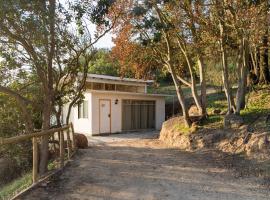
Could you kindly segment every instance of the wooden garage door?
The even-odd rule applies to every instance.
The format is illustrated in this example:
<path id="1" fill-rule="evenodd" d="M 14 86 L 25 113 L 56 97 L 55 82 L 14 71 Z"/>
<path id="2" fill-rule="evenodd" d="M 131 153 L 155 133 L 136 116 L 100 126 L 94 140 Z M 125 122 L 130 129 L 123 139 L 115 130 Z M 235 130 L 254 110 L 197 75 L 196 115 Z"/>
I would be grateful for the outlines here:
<path id="1" fill-rule="evenodd" d="M 123 131 L 133 130 L 148 129 L 154 129 L 155 127 L 155 101 L 134 100 L 123 100 L 122 105 L 122 127 Z"/>

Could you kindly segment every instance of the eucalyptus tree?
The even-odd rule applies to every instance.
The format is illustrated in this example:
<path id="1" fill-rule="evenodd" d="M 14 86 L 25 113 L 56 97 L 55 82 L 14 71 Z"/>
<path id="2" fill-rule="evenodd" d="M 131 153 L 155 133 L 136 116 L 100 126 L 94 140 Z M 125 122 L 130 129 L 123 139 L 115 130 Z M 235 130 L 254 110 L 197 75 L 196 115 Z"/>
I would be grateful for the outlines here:
<path id="1" fill-rule="evenodd" d="M 269 1 L 265 0 L 266 1 L 258 0 L 253 2 L 256 2 L 254 3 L 256 7 L 261 7 L 260 14 L 262 18 L 262 21 L 260 21 L 263 26 L 259 28 L 263 31 L 263 35 L 261 37 L 261 41 L 258 46 L 259 46 L 259 62 L 258 78 L 260 84 L 269 84 L 270 82 L 270 76 L 269 57 L 269 13 L 270 5 Z"/>
<path id="2" fill-rule="evenodd" d="M 186 125 L 189 126 L 191 125 L 191 121 L 189 116 L 188 109 L 185 98 L 182 88 L 182 81 L 186 82 L 182 77 L 181 71 L 182 65 L 179 61 L 179 53 L 176 49 L 176 44 L 175 42 L 176 34 L 174 30 L 173 24 L 168 21 L 162 9 L 164 8 L 164 1 L 146 1 L 135 4 L 134 5 L 132 22 L 135 30 L 139 36 L 139 40 L 145 45 L 149 46 L 152 50 L 156 61 L 166 67 L 171 76 L 173 80 L 179 102 L 181 106 L 182 110 L 183 117 Z"/>
<path id="3" fill-rule="evenodd" d="M 247 90 L 247 82 L 248 74 L 252 74 L 252 68 L 256 67 L 252 50 L 256 46 L 257 46 L 262 35 L 262 31 L 265 24 L 263 21 L 263 12 L 264 4 L 257 5 L 250 1 L 227 1 L 212 1 L 210 8 L 210 15 L 209 32 L 213 39 L 219 45 L 219 49 L 222 66 L 222 74 L 224 89 L 227 99 L 228 113 L 233 113 L 240 114 L 240 112 L 245 106 L 245 97 Z M 234 60 L 232 63 L 236 68 L 235 72 L 238 80 L 237 84 L 236 103 L 232 92 L 228 66 L 229 55 Z M 250 62 L 250 56 L 253 61 L 254 62 Z M 231 55 L 228 54 L 232 51 Z"/>
<path id="4" fill-rule="evenodd" d="M 183 77 L 179 77 L 179 80 L 191 88 L 192 94 L 197 107 L 201 116 L 207 116 L 206 107 L 206 76 L 205 51 L 207 47 L 207 40 L 204 39 L 204 35 L 205 29 L 207 29 L 205 21 L 209 19 L 209 14 L 207 8 L 204 4 L 204 1 L 169 1 L 164 4 L 165 9 L 162 9 L 165 11 L 163 15 L 168 23 L 172 24 L 179 50 L 183 55 L 189 71 L 190 78 L 190 82 L 183 80 Z M 197 89 L 196 71 L 197 67 L 199 72 L 200 84 L 201 95 L 199 96 Z"/>
<path id="5" fill-rule="evenodd" d="M 18 0 L 6 1 L 2 0 L 0 3 L 0 39 L 1 73 L 3 76 L 1 78 L 0 92 L 9 95 L 15 99 L 22 112 L 27 132 L 31 132 L 35 128 L 40 128 L 34 126 L 29 106 L 36 107 L 36 104 L 29 99 L 29 95 L 25 94 L 18 90 L 14 90 L 11 86 L 15 78 L 26 87 L 33 85 L 39 87 L 41 98 L 38 109 L 40 109 L 42 116 L 42 130 L 46 130 L 51 128 L 51 117 L 57 113 L 58 117 L 61 115 L 61 106 L 66 101 L 72 101 L 71 105 L 74 105 L 82 96 L 82 92 L 92 51 L 93 44 L 106 33 L 108 32 L 112 25 L 106 16 L 110 7 L 115 2 L 111 0 L 99 1 L 85 1 L 67 2 L 52 0 L 43 1 L 27 0 Z M 48 144 L 49 138 L 45 136 L 41 138 L 40 149 L 40 156 L 39 171 L 42 175 L 47 169 L 48 155 Z M 91 33 L 87 26 L 91 23 L 103 24 L 95 35 L 95 37 L 91 37 Z M 77 76 L 80 71 L 83 75 L 76 86 L 74 82 L 78 80 Z"/>

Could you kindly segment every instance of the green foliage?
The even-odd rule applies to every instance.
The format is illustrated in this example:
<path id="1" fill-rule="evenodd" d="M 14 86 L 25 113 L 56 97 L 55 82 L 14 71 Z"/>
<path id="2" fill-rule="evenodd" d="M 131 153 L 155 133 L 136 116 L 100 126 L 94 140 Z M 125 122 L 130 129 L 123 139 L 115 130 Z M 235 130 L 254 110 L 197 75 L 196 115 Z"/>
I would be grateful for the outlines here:
<path id="1" fill-rule="evenodd" d="M 206 76 L 207 78 L 207 83 L 213 85 L 223 87 L 222 74 L 222 65 L 220 61 L 221 60 L 211 59 L 213 58 L 209 59 L 208 60 L 206 64 L 207 64 Z M 233 85 L 237 83 L 237 78 L 235 62 L 234 63 L 233 57 L 229 57 L 231 58 L 228 58 L 228 67 L 230 83 Z"/>
<path id="2" fill-rule="evenodd" d="M 110 57 L 110 51 L 107 49 L 99 49 L 94 55 L 92 60 L 90 61 L 89 66 L 89 73 L 98 74 L 115 76 L 119 76 L 120 75 L 119 70 L 120 72 L 120 68 L 118 64 L 118 63 L 113 62 L 111 58 Z"/>
<path id="3" fill-rule="evenodd" d="M 0 183 L 6 183 L 10 181 L 24 173 L 30 169 L 32 165 L 32 148 L 31 141 L 27 141 L 16 144 L 9 145 L 5 145 L 0 147 L 0 158 L 8 159 L 12 161 L 9 168 L 11 174 L 4 179 L 2 177 Z M 0 93 L 0 137 L 12 137 L 26 133 L 25 132 L 25 123 L 22 117 L 20 108 L 14 98 L 8 96 Z M 37 128 L 41 127 L 41 122 L 40 111 L 38 111 L 39 106 L 40 98 L 39 92 L 36 85 L 31 85 L 27 88 L 23 88 L 24 82 L 23 77 L 26 75 L 20 75 L 21 79 L 17 79 L 21 81 L 15 81 L 9 86 L 16 90 L 20 90 L 20 93 L 29 99 L 34 102 L 37 107 L 28 106 L 29 112 L 33 113 L 33 120 Z M 0 175 L 3 175 L 3 171 L 0 171 Z"/>
<path id="4" fill-rule="evenodd" d="M 0 95 L 0 137 L 5 137 L 18 135 L 20 131 L 23 131 L 23 123 L 20 119 L 20 111 L 19 111 L 17 106 L 15 100 L 5 95 Z"/>
<path id="5" fill-rule="evenodd" d="M 29 173 L 22 176 L 22 177 L 15 180 L 11 183 L 7 185 L 0 189 L 0 198 L 1 200 L 5 200 L 10 199 L 18 193 L 30 186 L 31 186 L 32 182 L 32 175 L 33 174 Z"/>
<path id="6" fill-rule="evenodd" d="M 58 163 L 54 162 L 55 161 L 50 161 L 48 164 L 48 169 L 49 171 L 53 170 L 57 168 Z"/>

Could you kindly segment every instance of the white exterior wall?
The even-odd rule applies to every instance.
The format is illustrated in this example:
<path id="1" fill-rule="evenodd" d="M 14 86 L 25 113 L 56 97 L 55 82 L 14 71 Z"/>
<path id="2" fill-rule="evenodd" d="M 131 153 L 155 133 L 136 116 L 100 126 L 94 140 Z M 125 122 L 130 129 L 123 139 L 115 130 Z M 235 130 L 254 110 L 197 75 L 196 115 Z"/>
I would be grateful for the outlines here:
<path id="1" fill-rule="evenodd" d="M 165 120 L 165 98 L 162 96 L 138 95 L 134 94 L 134 95 L 130 94 L 116 93 L 110 94 L 112 93 L 106 93 L 106 91 L 102 92 L 94 92 L 87 90 L 84 94 L 85 98 L 84 100 L 88 101 L 88 118 L 82 118 L 78 119 L 78 106 L 73 107 L 71 111 L 70 120 L 74 126 L 74 131 L 77 133 L 82 133 L 88 135 L 93 135 L 99 134 L 99 100 L 102 99 L 111 100 L 111 133 L 116 133 L 122 131 L 122 100 L 125 99 L 148 100 L 152 100 L 156 102 L 156 117 L 155 115 L 156 124 L 155 126 L 156 130 L 161 130 L 162 124 Z M 69 105 L 65 105 L 63 109 L 63 120 L 65 120 L 67 112 L 68 106 Z M 118 99 L 118 104 L 114 104 L 116 99 Z"/>
<path id="2" fill-rule="evenodd" d="M 84 100 L 88 101 L 88 118 L 78 118 L 78 106 L 73 107 L 71 111 L 70 120 L 70 122 L 72 122 L 74 126 L 74 131 L 77 133 L 81 133 L 89 135 L 91 135 L 92 131 L 92 94 L 90 93 L 85 93 L 84 96 L 85 96 Z M 65 120 L 67 114 L 68 106 L 69 105 L 65 105 L 63 109 L 63 119 Z"/>
<path id="3" fill-rule="evenodd" d="M 123 131 L 122 130 L 122 100 L 125 99 L 147 100 L 154 100 L 156 103 L 156 130 L 160 130 L 162 126 L 162 124 L 165 120 L 165 98 L 161 96 L 157 96 L 137 95 L 116 93 L 114 94 L 107 94 L 105 90 L 104 93 L 97 92 L 99 93 L 92 92 L 92 134 L 99 134 L 99 100 L 102 99 L 106 99 L 111 100 L 111 133 L 115 133 Z M 116 99 L 118 99 L 118 104 L 114 104 Z"/>

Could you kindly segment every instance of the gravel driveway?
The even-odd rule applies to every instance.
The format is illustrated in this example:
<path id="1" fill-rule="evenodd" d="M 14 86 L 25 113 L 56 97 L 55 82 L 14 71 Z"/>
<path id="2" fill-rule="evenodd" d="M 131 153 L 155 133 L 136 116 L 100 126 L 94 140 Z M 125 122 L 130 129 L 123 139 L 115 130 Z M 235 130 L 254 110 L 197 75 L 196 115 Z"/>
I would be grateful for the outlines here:
<path id="1" fill-rule="evenodd" d="M 210 200 L 270 200 L 269 188 L 261 185 L 262 181 L 259 179 L 251 176 L 247 177 L 239 177 L 239 173 L 232 169 L 228 169 L 224 164 L 227 157 L 219 153 L 213 151 L 197 152 L 198 153 L 185 152 L 175 149 L 171 149 L 156 139 L 158 134 L 154 132 L 141 133 L 119 134 L 107 137 L 96 137 L 90 138 L 91 148 L 79 151 L 74 161 L 67 166 L 61 175 L 49 181 L 47 185 L 38 187 L 20 199 L 48 199 L 63 200 L 76 199 L 84 200 L 88 199 L 93 200 L 97 199 L 116 200 L 143 200 Z"/>

